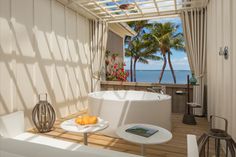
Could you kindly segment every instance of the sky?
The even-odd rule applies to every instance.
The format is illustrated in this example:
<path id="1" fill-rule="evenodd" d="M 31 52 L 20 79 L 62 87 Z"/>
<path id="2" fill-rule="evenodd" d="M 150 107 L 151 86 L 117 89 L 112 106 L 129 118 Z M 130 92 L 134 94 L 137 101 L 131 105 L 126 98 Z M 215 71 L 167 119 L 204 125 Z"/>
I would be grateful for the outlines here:
<path id="1" fill-rule="evenodd" d="M 186 53 L 182 51 L 178 51 L 171 49 L 172 53 L 171 59 L 174 70 L 190 70 L 188 61 Z M 158 61 L 155 61 L 149 60 L 149 64 L 144 64 L 137 62 L 136 69 L 139 70 L 161 70 L 163 63 L 163 61 L 162 60 Z M 181 21 L 179 17 L 175 17 L 173 18 L 169 18 L 157 19 L 149 20 L 149 23 L 160 22 L 158 23 L 172 22 L 176 24 L 181 25 Z M 125 60 L 126 66 L 125 68 L 127 71 L 130 67 L 130 58 L 127 58 L 126 56 Z M 180 26 L 178 30 L 180 32 L 182 32 L 182 26 Z M 167 70 L 169 70 L 169 64 L 167 64 L 166 69 Z M 160 56 L 160 54 L 161 53 L 157 52 L 156 55 Z"/>

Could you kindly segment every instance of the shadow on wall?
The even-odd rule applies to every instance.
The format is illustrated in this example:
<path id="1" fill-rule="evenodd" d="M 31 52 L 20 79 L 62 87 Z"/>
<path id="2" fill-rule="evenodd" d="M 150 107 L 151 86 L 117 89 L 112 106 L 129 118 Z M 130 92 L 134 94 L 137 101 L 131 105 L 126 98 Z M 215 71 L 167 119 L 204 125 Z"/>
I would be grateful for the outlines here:
<path id="1" fill-rule="evenodd" d="M 66 15 L 75 19 L 72 26 L 65 22 L 65 19 L 59 22 L 66 23 L 62 26 L 53 26 L 47 22 L 48 28 L 42 27 L 40 31 L 40 24 L 35 23 L 31 26 L 25 22 L 16 17 L 9 19 L 6 17 L 0 17 L 0 72 L 0 114 L 4 114 L 12 112 L 16 110 L 25 110 L 27 128 L 33 124 L 31 121 L 31 113 L 34 106 L 38 101 L 38 94 L 43 93 L 48 93 L 50 102 L 55 109 L 58 117 L 63 117 L 77 112 L 86 108 L 87 106 L 87 94 L 90 89 L 90 82 L 89 65 L 90 61 L 89 50 L 89 39 L 88 20 L 80 16 L 73 12 L 68 11 Z M 58 29 L 53 30 L 53 27 L 62 27 L 61 31 Z M 60 9 L 63 11 L 63 6 L 56 6 Z M 77 23 L 78 19 L 83 22 L 84 23 Z M 78 30 L 84 30 L 80 34 Z"/>

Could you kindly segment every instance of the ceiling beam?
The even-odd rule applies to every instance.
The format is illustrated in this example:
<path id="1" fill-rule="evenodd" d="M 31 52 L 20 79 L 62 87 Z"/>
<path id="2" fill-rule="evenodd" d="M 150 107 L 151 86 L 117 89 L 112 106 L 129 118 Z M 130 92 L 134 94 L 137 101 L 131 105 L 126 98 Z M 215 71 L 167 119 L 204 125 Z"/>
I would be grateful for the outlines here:
<path id="1" fill-rule="evenodd" d="M 173 13 L 174 12 L 170 13 L 162 14 L 157 14 L 157 13 L 152 15 L 141 17 L 131 18 L 130 16 L 130 19 L 124 19 L 109 21 L 106 22 L 111 23 L 126 22 L 133 21 L 148 20 L 157 19 L 161 18 L 165 18 L 170 17 L 168 18 L 175 17 L 179 17 L 179 14 Z"/>
<path id="2" fill-rule="evenodd" d="M 95 1 L 94 0 L 94 4 L 96 4 L 99 8 L 100 6 L 101 10 L 105 11 L 110 17 L 114 18 L 114 16 L 107 11 L 107 9 L 100 5 Z"/>
<path id="3" fill-rule="evenodd" d="M 139 6 L 135 0 L 134 4 L 135 2 L 135 5 L 139 11 L 142 15 L 143 17 L 143 13 L 142 10 Z"/>
<path id="4" fill-rule="evenodd" d="M 155 6 L 157 11 L 158 14 L 159 12 L 159 8 L 157 4 L 157 1 L 155 0 L 153 0 Z"/>
<path id="5" fill-rule="evenodd" d="M 177 10 L 177 2 L 178 1 L 174 0 L 174 6 L 176 12 Z"/>
<path id="6" fill-rule="evenodd" d="M 79 0 L 70 0 L 69 3 L 66 4 L 66 6 L 68 6 L 72 4 L 72 3 L 76 5 L 78 7 L 82 8 L 83 9 L 96 18 L 98 18 L 100 20 L 105 20 L 103 19 L 94 13 L 92 12 L 88 9 L 79 3 L 76 2 Z"/>

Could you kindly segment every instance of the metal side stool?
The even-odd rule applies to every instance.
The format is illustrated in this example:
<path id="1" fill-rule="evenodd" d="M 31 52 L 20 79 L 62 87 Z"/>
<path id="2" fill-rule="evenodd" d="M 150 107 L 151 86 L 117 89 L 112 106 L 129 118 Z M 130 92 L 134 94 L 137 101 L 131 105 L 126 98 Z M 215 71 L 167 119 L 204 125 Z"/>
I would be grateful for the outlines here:
<path id="1" fill-rule="evenodd" d="M 210 138 L 214 139 L 215 141 L 215 157 L 220 157 L 221 143 L 221 141 L 224 141 L 226 144 L 226 149 L 225 155 L 226 157 L 231 156 L 229 157 L 235 157 L 236 145 L 235 141 L 233 140 L 231 136 L 227 133 L 228 123 L 227 119 L 217 116 L 212 116 L 214 115 L 210 116 L 210 128 L 208 132 L 209 133 L 204 133 L 198 140 L 199 151 L 200 157 L 209 157 L 209 146 Z M 224 121 L 225 123 L 225 125 L 224 130 L 216 128 L 213 128 L 213 120 L 217 120 L 215 119 L 220 119 Z M 229 154 L 230 152 L 230 155 Z"/>
<path id="2" fill-rule="evenodd" d="M 195 119 L 195 115 L 194 110 L 196 108 L 201 108 L 201 105 L 197 103 L 191 102 L 187 102 L 187 110 L 184 115 L 183 119 L 183 123 L 185 124 L 192 125 L 196 125 L 197 123 Z"/>

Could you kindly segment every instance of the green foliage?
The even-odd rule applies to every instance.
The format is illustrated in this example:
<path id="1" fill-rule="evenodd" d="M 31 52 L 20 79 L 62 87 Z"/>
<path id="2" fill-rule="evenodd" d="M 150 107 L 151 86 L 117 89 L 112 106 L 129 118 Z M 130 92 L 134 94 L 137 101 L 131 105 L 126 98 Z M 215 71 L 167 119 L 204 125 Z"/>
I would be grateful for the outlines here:
<path id="1" fill-rule="evenodd" d="M 173 23 L 169 22 L 165 23 L 154 23 L 150 28 L 149 26 L 150 32 L 149 34 L 145 34 L 144 37 L 147 40 L 153 41 L 153 43 L 154 49 L 155 49 L 160 52 L 164 59 L 163 68 L 162 66 L 162 71 L 159 78 L 159 83 L 161 82 L 166 65 L 167 61 L 166 60 L 166 54 L 168 57 L 168 61 L 172 74 L 174 82 L 175 84 L 176 82 L 176 78 L 171 61 L 171 57 L 170 57 L 172 53 L 171 50 L 171 48 L 177 50 L 183 50 L 185 49 L 184 42 L 184 38 L 182 33 L 177 33 L 177 28 L 180 26 Z"/>
<path id="2" fill-rule="evenodd" d="M 156 51 L 155 47 L 153 46 L 153 42 L 144 38 L 145 33 L 146 35 L 145 28 L 150 27 L 150 24 L 146 21 L 132 21 L 134 22 L 129 22 L 128 25 L 136 31 L 137 35 L 133 37 L 126 37 L 125 43 L 129 45 L 128 46 L 125 50 L 125 54 L 127 57 L 131 57 L 131 62 L 134 61 L 134 64 L 130 66 L 131 71 L 130 76 L 131 74 L 131 82 L 133 79 L 134 76 L 134 81 L 136 81 L 136 63 L 139 62 L 143 63 L 144 64 L 148 64 L 148 60 L 158 60 L 162 59 L 160 57 L 155 55 Z M 133 77 L 132 72 L 134 69 L 134 75 Z"/>
<path id="3" fill-rule="evenodd" d="M 127 81 L 127 76 L 128 78 L 129 73 L 124 70 L 125 63 L 123 63 L 120 59 L 119 61 L 118 55 L 117 53 L 113 53 L 113 54 L 109 51 L 107 49 L 106 54 L 106 58 L 105 62 L 106 68 L 106 80 L 109 81 Z"/>
<path id="4" fill-rule="evenodd" d="M 177 81 L 176 80 L 174 72 L 171 61 L 170 55 L 172 54 L 171 50 L 172 48 L 176 50 L 184 50 L 185 48 L 183 34 L 181 33 L 177 33 L 177 28 L 178 30 L 179 25 L 174 25 L 176 24 L 170 22 L 164 23 L 150 23 L 149 24 L 147 20 L 144 21 L 137 21 L 129 22 L 128 25 L 136 31 L 137 35 L 134 37 L 127 37 L 125 41 L 128 46 L 125 51 L 127 53 L 125 53 L 127 57 L 131 57 L 131 63 L 134 62 L 134 65 L 130 67 L 132 72 L 133 69 L 134 71 L 134 82 L 136 79 L 135 73 L 136 67 L 136 62 L 140 62 L 144 64 L 148 64 L 148 60 L 158 60 L 162 59 L 161 57 L 154 55 L 157 53 L 155 52 L 160 52 L 164 60 L 164 62 L 161 75 L 159 81 L 160 83 L 166 66 L 166 55 L 168 55 L 168 62 L 170 66 L 174 80 L 175 83 Z M 131 76 L 131 82 L 132 80 L 132 74 Z"/>
<path id="5" fill-rule="evenodd" d="M 166 23 L 154 23 L 150 28 L 149 26 L 150 32 L 149 34 L 145 34 L 144 37 L 147 40 L 155 41 L 154 42 L 153 46 L 154 45 L 157 51 L 159 51 L 163 54 L 162 55 L 166 53 L 171 53 L 170 49 L 172 48 L 178 50 L 184 50 L 184 41 L 183 34 L 181 33 L 176 33 L 179 26 L 180 25 L 175 25 L 174 23 L 168 22 Z"/>

